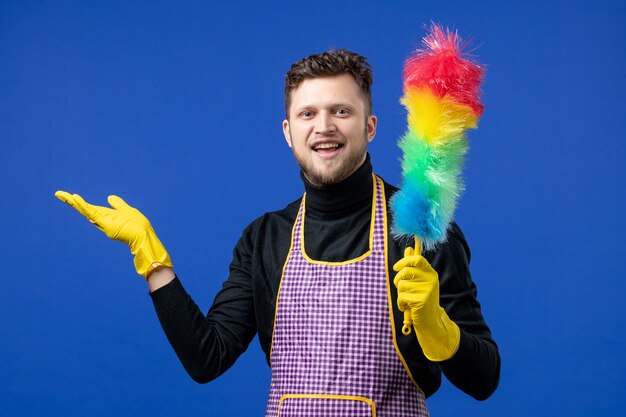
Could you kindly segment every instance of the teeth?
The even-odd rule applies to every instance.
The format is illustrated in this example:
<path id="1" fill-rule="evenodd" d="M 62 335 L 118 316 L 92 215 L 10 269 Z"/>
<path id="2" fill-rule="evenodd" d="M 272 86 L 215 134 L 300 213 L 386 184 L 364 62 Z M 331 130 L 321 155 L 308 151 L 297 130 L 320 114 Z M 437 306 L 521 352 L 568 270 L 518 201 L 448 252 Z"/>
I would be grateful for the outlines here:
<path id="1" fill-rule="evenodd" d="M 338 148 L 339 146 L 338 144 L 326 143 L 322 144 L 320 144 L 315 147 L 316 151 L 318 149 L 325 149 Z"/>

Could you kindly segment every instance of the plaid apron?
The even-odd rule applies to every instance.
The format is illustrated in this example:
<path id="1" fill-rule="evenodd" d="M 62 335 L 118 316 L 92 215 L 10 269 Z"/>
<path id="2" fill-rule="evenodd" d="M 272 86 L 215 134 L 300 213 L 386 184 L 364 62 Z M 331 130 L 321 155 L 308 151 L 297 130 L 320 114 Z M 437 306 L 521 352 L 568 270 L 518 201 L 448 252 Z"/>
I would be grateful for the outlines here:
<path id="1" fill-rule="evenodd" d="M 293 229 L 292 246 L 285 265 L 278 295 L 271 355 L 272 377 L 266 417 L 324 417 L 329 416 L 428 417 L 428 413 L 423 394 L 410 379 L 396 350 L 392 332 L 386 256 L 386 212 L 381 180 L 374 176 L 375 202 L 370 237 L 370 250 L 358 258 L 343 262 L 322 262 L 309 259 L 303 246 L 303 225 L 305 202 L 304 197 Z"/>

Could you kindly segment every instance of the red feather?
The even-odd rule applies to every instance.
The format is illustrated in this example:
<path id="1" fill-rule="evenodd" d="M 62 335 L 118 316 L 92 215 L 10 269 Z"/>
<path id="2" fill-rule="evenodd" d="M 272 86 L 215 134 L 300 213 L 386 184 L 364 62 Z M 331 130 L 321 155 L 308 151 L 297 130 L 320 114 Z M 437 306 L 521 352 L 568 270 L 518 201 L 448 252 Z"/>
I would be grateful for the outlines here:
<path id="1" fill-rule="evenodd" d="M 466 46 L 456 31 L 452 32 L 448 29 L 443 29 L 440 25 L 433 24 L 430 33 L 422 40 L 426 48 L 416 50 L 414 56 L 409 58 L 405 63 L 403 75 L 405 91 L 408 86 L 420 88 L 428 86 L 439 98 L 448 95 L 456 102 L 470 106 L 476 115 L 481 117 L 484 107 L 480 102 L 480 86 L 484 73 L 484 69 L 468 59 L 467 54 L 463 52 Z"/>

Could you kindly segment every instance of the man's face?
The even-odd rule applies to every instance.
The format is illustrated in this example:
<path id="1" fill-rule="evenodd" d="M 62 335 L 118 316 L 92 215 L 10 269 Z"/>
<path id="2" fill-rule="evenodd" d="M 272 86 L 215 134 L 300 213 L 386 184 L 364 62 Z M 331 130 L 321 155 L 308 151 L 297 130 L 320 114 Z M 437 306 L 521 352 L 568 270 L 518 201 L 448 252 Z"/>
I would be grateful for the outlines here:
<path id="1" fill-rule="evenodd" d="M 356 81 L 350 74 L 304 80 L 299 87 L 291 92 L 291 100 L 288 119 L 283 121 L 283 131 L 288 144 L 292 149 L 296 159 L 307 179 L 315 185 L 327 185 L 339 182 L 351 175 L 365 160 L 368 143 L 374 138 L 376 130 L 376 116 L 366 114 L 366 105 Z"/>

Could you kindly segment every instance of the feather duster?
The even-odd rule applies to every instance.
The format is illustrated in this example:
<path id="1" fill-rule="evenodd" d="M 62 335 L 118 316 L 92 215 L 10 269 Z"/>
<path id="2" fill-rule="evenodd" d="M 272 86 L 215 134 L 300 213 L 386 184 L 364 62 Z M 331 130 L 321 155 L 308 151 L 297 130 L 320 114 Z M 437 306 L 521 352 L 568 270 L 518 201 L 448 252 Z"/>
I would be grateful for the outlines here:
<path id="1" fill-rule="evenodd" d="M 424 48 L 418 50 L 406 60 L 403 73 L 403 95 L 401 102 L 407 110 L 407 131 L 398 143 L 403 152 L 401 162 L 403 179 L 401 189 L 393 197 L 390 203 L 394 217 L 393 232 L 395 237 L 415 236 L 421 244 L 421 249 L 432 249 L 437 244 L 446 240 L 448 227 L 452 221 L 458 198 L 464 189 L 461 174 L 464 160 L 468 147 L 465 133 L 468 128 L 476 128 L 483 109 L 479 96 L 484 70 L 481 66 L 469 60 L 464 50 L 465 46 L 457 33 L 433 24 L 428 34 L 423 40 Z"/>

